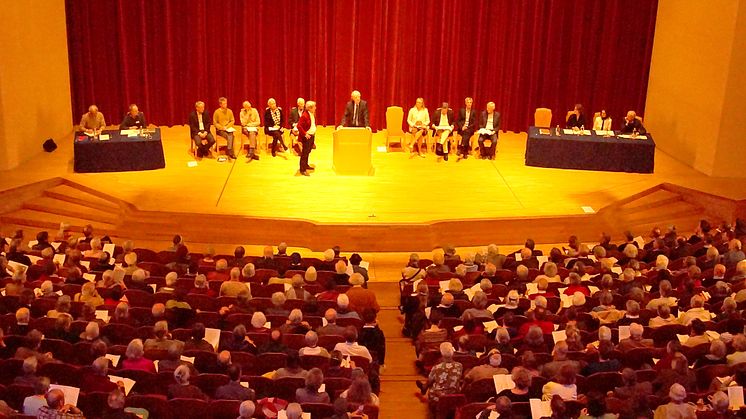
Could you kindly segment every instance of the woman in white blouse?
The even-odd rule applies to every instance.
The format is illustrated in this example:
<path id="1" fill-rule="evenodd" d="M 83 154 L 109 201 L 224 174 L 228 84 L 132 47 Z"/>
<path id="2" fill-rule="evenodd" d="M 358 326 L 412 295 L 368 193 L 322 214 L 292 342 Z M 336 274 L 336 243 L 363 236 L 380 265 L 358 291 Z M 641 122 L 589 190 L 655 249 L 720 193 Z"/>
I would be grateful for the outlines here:
<path id="1" fill-rule="evenodd" d="M 594 119 L 593 130 L 599 131 L 597 130 L 609 131 L 611 130 L 612 122 L 612 118 L 607 116 L 606 111 L 602 109 L 599 113 Z"/>
<path id="2" fill-rule="evenodd" d="M 413 137 L 413 141 L 410 145 L 411 157 L 413 157 L 415 152 L 414 145 L 416 142 L 418 155 L 424 158 L 425 156 L 423 152 L 423 138 L 427 135 L 427 131 L 430 124 L 430 118 L 428 110 L 424 105 L 424 99 L 420 97 L 416 99 L 416 105 L 409 110 L 407 121 L 409 130 Z"/>

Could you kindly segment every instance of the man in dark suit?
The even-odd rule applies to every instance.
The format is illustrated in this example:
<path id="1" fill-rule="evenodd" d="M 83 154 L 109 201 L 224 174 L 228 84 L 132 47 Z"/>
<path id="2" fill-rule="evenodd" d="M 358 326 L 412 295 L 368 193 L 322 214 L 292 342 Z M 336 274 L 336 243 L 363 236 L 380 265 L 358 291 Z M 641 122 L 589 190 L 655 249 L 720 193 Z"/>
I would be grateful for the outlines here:
<path id="1" fill-rule="evenodd" d="M 298 133 L 298 137 L 301 142 L 302 148 L 300 159 L 299 174 L 305 176 L 309 176 L 309 171 L 315 170 L 315 167 L 308 164 L 309 155 L 313 146 L 315 138 L 316 126 L 315 115 L 316 105 L 314 101 L 308 101 L 306 104 L 306 108 L 301 116 L 297 125 Z"/>
<path id="2" fill-rule="evenodd" d="M 195 103 L 195 110 L 190 113 L 189 117 L 190 135 L 197 148 L 197 157 L 200 158 L 210 155 L 210 148 L 215 144 L 215 140 L 210 131 L 211 120 L 212 118 L 206 115 L 204 102 L 199 101 Z"/>
<path id="3" fill-rule="evenodd" d="M 276 155 L 278 143 L 282 147 L 283 151 L 288 150 L 283 139 L 283 131 L 284 115 L 281 108 L 277 106 L 276 101 L 273 97 L 268 100 L 268 106 L 265 111 L 264 118 L 264 129 L 265 135 L 272 137 L 272 147 L 271 152 L 273 157 Z"/>
<path id="4" fill-rule="evenodd" d="M 369 128 L 369 119 L 367 103 L 366 101 L 361 100 L 361 95 L 359 91 L 356 90 L 351 93 L 351 100 L 347 103 L 343 117 L 340 123 L 339 127 L 362 127 Z"/>
<path id="5" fill-rule="evenodd" d="M 646 133 L 646 130 L 642 123 L 640 119 L 638 119 L 634 111 L 628 111 L 627 115 L 623 121 L 623 125 L 620 133 L 627 134 L 631 134 L 636 131 L 638 134 L 643 135 Z"/>
<path id="6" fill-rule="evenodd" d="M 448 161 L 449 148 L 450 142 L 450 137 L 455 127 L 455 120 L 453 112 L 448 106 L 448 102 L 442 102 L 441 107 L 435 110 L 431 118 L 431 127 L 433 138 L 436 138 L 436 154 L 438 157 L 438 162 L 443 160 Z"/>
<path id="7" fill-rule="evenodd" d="M 456 126 L 457 130 L 461 136 L 459 160 L 463 157 L 463 159 L 466 159 L 470 153 L 470 140 L 476 130 L 476 127 L 478 123 L 475 110 L 473 108 L 473 100 L 470 96 L 465 99 L 465 108 L 461 108 L 459 111 L 459 115 Z"/>
<path id="8" fill-rule="evenodd" d="M 302 98 L 298 98 L 296 107 L 291 108 L 288 121 L 289 122 L 290 130 L 291 147 L 295 150 L 298 155 L 300 155 L 300 146 L 296 143 L 298 135 L 298 131 L 296 126 L 305 108 L 305 100 Z"/>
<path id="9" fill-rule="evenodd" d="M 498 138 L 498 134 L 500 125 L 500 113 L 495 111 L 495 102 L 488 102 L 486 106 L 486 110 L 482 112 L 480 123 L 480 133 L 478 141 L 480 147 L 481 159 L 487 159 L 494 160 Z M 485 145 L 486 141 L 490 145 Z"/>
<path id="10" fill-rule="evenodd" d="M 147 127 L 147 124 L 143 113 L 139 111 L 137 104 L 131 104 L 129 107 L 129 112 L 125 115 L 120 127 L 121 130 L 130 129 L 141 129 Z"/>

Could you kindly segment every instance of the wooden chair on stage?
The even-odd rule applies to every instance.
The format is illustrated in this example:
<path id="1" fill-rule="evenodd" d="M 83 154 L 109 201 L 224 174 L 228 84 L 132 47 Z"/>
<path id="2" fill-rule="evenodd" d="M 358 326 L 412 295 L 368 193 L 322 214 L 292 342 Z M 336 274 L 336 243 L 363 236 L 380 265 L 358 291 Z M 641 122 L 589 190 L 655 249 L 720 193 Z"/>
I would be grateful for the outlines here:
<path id="1" fill-rule="evenodd" d="M 547 128 L 551 127 L 552 117 L 552 113 L 551 109 L 545 108 L 537 108 L 535 112 L 534 119 L 534 126 L 539 127 Z"/>
<path id="2" fill-rule="evenodd" d="M 388 152 L 392 138 L 398 138 L 399 145 L 403 148 L 405 147 L 404 141 L 405 135 L 403 128 L 403 120 L 404 116 L 403 109 L 398 106 L 389 106 L 386 110 L 386 149 Z"/>

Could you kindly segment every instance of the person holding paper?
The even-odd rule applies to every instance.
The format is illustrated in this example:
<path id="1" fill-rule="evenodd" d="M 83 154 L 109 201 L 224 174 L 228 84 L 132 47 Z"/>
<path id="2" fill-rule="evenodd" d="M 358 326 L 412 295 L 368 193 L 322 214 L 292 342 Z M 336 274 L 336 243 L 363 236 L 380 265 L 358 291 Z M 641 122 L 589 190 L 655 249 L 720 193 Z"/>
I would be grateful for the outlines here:
<path id="1" fill-rule="evenodd" d="M 441 107 L 435 110 L 431 119 L 431 129 L 434 137 L 437 138 L 436 151 L 436 155 L 438 155 L 438 162 L 443 160 L 447 161 L 449 152 L 450 144 L 449 138 L 454 130 L 455 126 L 455 121 L 453 112 L 448 106 L 450 105 L 446 102 L 442 102 Z"/>
<path id="2" fill-rule="evenodd" d="M 213 116 L 213 123 L 216 129 L 216 135 L 225 138 L 227 142 L 227 155 L 231 160 L 236 158 L 233 147 L 235 130 L 234 125 L 235 121 L 233 111 L 227 107 L 227 98 L 223 97 L 219 97 L 219 108 L 214 111 Z"/>
<path id="3" fill-rule="evenodd" d="M 240 365 L 233 364 L 228 367 L 227 374 L 230 379 L 230 382 L 217 388 L 215 391 L 215 400 L 237 400 L 242 401 L 249 400 L 256 401 L 256 395 L 254 390 L 243 386 L 241 382 L 242 371 Z"/>
<path id="4" fill-rule="evenodd" d="M 599 113 L 599 115 L 594 118 L 593 130 L 598 131 L 612 131 L 612 118 L 608 116 L 606 110 L 602 109 Z"/>
<path id="5" fill-rule="evenodd" d="M 81 391 L 87 393 L 96 391 L 97 392 L 109 392 L 120 387 L 117 384 L 111 381 L 107 376 L 108 372 L 109 360 L 104 357 L 98 357 L 92 362 L 90 371 L 83 374 L 80 387 Z"/>
<path id="6" fill-rule="evenodd" d="M 486 106 L 486 110 L 482 112 L 479 129 L 479 137 L 478 141 L 480 148 L 481 159 L 487 159 L 494 160 L 498 138 L 498 133 L 500 126 L 500 113 L 495 111 L 495 102 L 488 102 Z"/>
<path id="7" fill-rule="evenodd" d="M 626 115 L 625 119 L 623 120 L 623 124 L 621 130 L 621 134 L 631 134 L 635 132 L 641 135 L 643 135 L 647 132 L 640 119 L 639 119 L 634 111 L 630 110 Z"/>
<path id="8" fill-rule="evenodd" d="M 351 94 L 351 100 L 347 102 L 343 116 L 338 128 L 345 127 L 360 127 L 369 128 L 369 119 L 367 102 L 361 99 L 361 93 L 355 89 Z"/>
<path id="9" fill-rule="evenodd" d="M 274 158 L 276 155 L 278 143 L 282 148 L 284 152 L 288 149 L 285 145 L 283 138 L 283 131 L 282 127 L 284 122 L 284 116 L 282 108 L 278 107 L 275 98 L 270 98 L 267 103 L 267 107 L 264 116 L 264 131 L 266 135 L 272 138 L 271 154 Z"/>
<path id="10" fill-rule="evenodd" d="M 196 156 L 200 158 L 210 155 L 210 150 L 215 143 L 215 140 L 210 131 L 211 119 L 205 116 L 205 104 L 201 101 L 197 101 L 195 104 L 195 110 L 190 113 L 189 117 L 190 135 L 197 149 Z"/>
<path id="11" fill-rule="evenodd" d="M 134 130 L 144 129 L 147 125 L 145 118 L 143 113 L 139 111 L 137 104 L 131 104 L 129 107 L 129 110 L 125 115 L 120 125 L 120 130 Z"/>
<path id="12" fill-rule="evenodd" d="M 80 128 L 86 135 L 93 136 L 98 136 L 106 126 L 104 116 L 98 109 L 97 105 L 92 105 L 88 108 L 88 112 L 83 115 L 80 122 Z"/>
<path id="13" fill-rule="evenodd" d="M 315 114 L 316 108 L 316 104 L 313 100 L 306 103 L 306 108 L 301 116 L 297 125 L 298 133 L 298 138 L 300 139 L 302 146 L 299 169 L 299 175 L 310 176 L 309 171 L 315 170 L 315 166 L 309 164 L 308 162 L 309 156 L 314 144 L 316 130 L 317 130 Z"/>
<path id="14" fill-rule="evenodd" d="M 258 112 L 251 104 L 249 101 L 244 101 L 239 115 L 242 128 L 242 133 L 248 137 L 249 149 L 247 156 L 247 162 L 254 160 L 258 160 L 259 158 L 257 147 L 257 142 L 258 128 L 261 123 Z"/>
<path id="15" fill-rule="evenodd" d="M 476 130 L 477 123 L 476 113 L 473 107 L 473 98 L 468 97 L 464 99 L 465 107 L 459 110 L 459 115 L 456 126 L 461 138 L 459 149 L 459 156 L 458 160 L 467 158 L 471 150 L 470 140 Z"/>
<path id="16" fill-rule="evenodd" d="M 500 352 L 495 349 L 491 349 L 488 354 L 488 363 L 475 366 L 469 370 L 464 375 L 464 387 L 470 383 L 483 379 L 490 379 L 495 375 L 508 375 L 508 370 L 501 367 L 502 358 Z"/>
<path id="17" fill-rule="evenodd" d="M 46 396 L 47 406 L 41 406 L 38 411 L 37 418 L 40 419 L 84 419 L 85 417 L 81 411 L 75 406 L 65 403 L 65 396 L 62 390 L 56 388 L 49 391 Z"/>
<path id="18" fill-rule="evenodd" d="M 529 370 L 522 366 L 513 367 L 511 374 L 511 378 L 516 387 L 509 389 L 504 389 L 497 394 L 497 398 L 506 397 L 513 403 L 520 402 L 528 402 L 531 397 L 529 393 L 533 376 Z"/>
<path id="19" fill-rule="evenodd" d="M 428 110 L 424 105 L 424 99 L 420 97 L 416 99 L 415 106 L 409 110 L 407 118 L 407 123 L 409 127 L 409 132 L 413 135 L 413 140 L 410 146 L 411 153 L 410 158 L 413 157 L 415 152 L 414 145 L 417 144 L 417 152 L 419 156 L 424 158 L 425 156 L 422 150 L 423 139 L 427 134 L 427 130 L 430 123 L 430 118 Z"/>
<path id="20" fill-rule="evenodd" d="M 442 342 L 440 346 L 442 361 L 433 367 L 431 370 L 426 383 L 418 381 L 416 383 L 423 395 L 428 392 L 428 399 L 431 412 L 435 408 L 440 397 L 445 395 L 459 393 L 463 368 L 462 364 L 453 360 L 455 351 L 451 342 Z"/>

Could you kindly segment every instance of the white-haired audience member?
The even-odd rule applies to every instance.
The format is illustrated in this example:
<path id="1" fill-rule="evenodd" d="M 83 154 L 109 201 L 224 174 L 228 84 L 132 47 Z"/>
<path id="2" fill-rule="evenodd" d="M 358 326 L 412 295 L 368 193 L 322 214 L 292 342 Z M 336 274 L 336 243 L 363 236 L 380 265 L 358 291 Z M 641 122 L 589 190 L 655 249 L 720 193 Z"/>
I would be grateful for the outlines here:
<path id="1" fill-rule="evenodd" d="M 336 316 L 338 319 L 345 318 L 353 318 L 360 319 L 359 314 L 355 311 L 351 309 L 350 304 L 350 300 L 347 294 L 340 294 L 337 298 L 337 305 Z"/>

